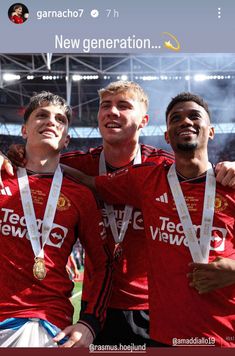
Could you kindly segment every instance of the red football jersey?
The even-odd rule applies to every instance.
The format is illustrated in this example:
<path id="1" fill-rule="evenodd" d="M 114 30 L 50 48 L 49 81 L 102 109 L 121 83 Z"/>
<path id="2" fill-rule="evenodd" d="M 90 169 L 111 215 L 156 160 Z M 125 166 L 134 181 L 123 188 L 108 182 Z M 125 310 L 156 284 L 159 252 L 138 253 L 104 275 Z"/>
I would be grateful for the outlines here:
<path id="1" fill-rule="evenodd" d="M 96 184 L 99 194 L 109 203 L 128 203 L 141 209 L 143 213 L 148 253 L 147 258 L 148 262 L 150 325 L 150 337 L 163 343 L 171 344 L 190 343 L 190 339 L 194 338 L 196 344 L 203 343 L 213 344 L 214 340 L 218 346 L 235 346 L 234 332 L 235 318 L 235 285 L 221 288 L 209 293 L 200 295 L 194 288 L 190 287 L 187 275 L 190 271 L 189 264 L 192 260 L 187 241 L 184 234 L 167 180 L 167 173 L 170 166 L 164 165 L 157 167 L 147 162 L 144 166 L 138 165 L 112 174 L 111 177 L 96 177 Z M 214 216 L 209 258 L 210 262 L 219 256 L 235 259 L 235 213 L 235 192 L 230 188 L 226 188 L 217 183 Z M 205 185 L 205 176 L 199 179 L 191 179 L 181 182 L 181 186 L 193 223 L 198 234 L 201 224 Z"/>
<path id="2" fill-rule="evenodd" d="M 0 258 L 1 264 L 0 283 L 1 287 L 0 300 L 1 310 L 0 321 L 12 317 L 35 317 L 45 319 L 59 327 L 64 328 L 72 323 L 73 308 L 69 300 L 74 284 L 70 281 L 65 267 L 73 246 L 78 236 L 85 249 L 88 256 L 94 261 L 94 271 L 91 296 L 83 320 L 89 322 L 96 332 L 97 322 L 103 322 L 108 297 L 110 293 L 111 277 L 110 257 L 106 242 L 101 214 L 92 193 L 85 187 L 75 182 L 69 177 L 64 176 L 53 225 L 48 239 L 44 247 L 45 260 L 47 272 L 46 277 L 40 281 L 35 278 L 33 274 L 34 255 L 27 232 L 26 223 L 22 207 L 17 177 L 10 178 L 3 173 L 4 188 L 0 190 L 1 199 L 0 218 L 0 246 L 1 254 Z M 29 181 L 39 232 L 41 234 L 43 218 L 52 179 L 52 175 L 29 175 Z"/>
<path id="3" fill-rule="evenodd" d="M 148 309 L 148 295 L 147 272 L 146 247 L 144 241 L 144 229 L 142 213 L 137 209 L 133 209 L 132 214 L 126 234 L 122 243 L 122 255 L 114 265 L 114 272 L 113 291 L 109 305 L 109 307 L 125 310 L 132 309 Z M 61 162 L 86 173 L 87 174 L 95 176 L 99 175 L 99 158 L 103 148 L 102 146 L 92 149 L 88 153 L 79 152 L 71 152 L 66 154 L 61 157 Z M 145 145 L 141 145 L 142 162 L 152 161 L 158 164 L 166 160 L 172 162 L 173 156 L 171 153 Z M 89 259 L 86 259 L 85 266 L 84 284 L 82 300 L 88 300 L 90 291 L 90 278 L 92 278 L 92 264 Z M 115 243 L 109 224 L 105 208 L 103 210 L 103 221 L 107 229 L 108 241 L 110 249 L 113 254 Z M 124 209 L 124 205 L 115 205 L 114 210 L 118 231 L 120 230 L 123 218 Z"/>
<path id="4" fill-rule="evenodd" d="M 10 16 L 12 17 L 10 18 L 12 22 L 16 23 L 17 24 L 22 24 L 24 21 L 22 17 L 16 15 L 12 15 L 14 16 Z"/>

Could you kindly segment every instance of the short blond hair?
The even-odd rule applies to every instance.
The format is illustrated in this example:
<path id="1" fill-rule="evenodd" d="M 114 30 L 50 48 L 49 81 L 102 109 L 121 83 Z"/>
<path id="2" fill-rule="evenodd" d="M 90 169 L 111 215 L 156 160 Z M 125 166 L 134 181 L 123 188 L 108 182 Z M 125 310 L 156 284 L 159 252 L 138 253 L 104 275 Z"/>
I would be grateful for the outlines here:
<path id="1" fill-rule="evenodd" d="M 116 95 L 116 94 L 129 92 L 133 94 L 133 96 L 137 98 L 140 102 L 144 104 L 147 112 L 149 104 L 149 99 L 147 95 L 141 86 L 135 82 L 127 81 L 115 81 L 117 82 L 112 82 L 106 86 L 106 87 L 99 90 L 98 92 L 100 100 L 101 101 L 107 94 Z"/>

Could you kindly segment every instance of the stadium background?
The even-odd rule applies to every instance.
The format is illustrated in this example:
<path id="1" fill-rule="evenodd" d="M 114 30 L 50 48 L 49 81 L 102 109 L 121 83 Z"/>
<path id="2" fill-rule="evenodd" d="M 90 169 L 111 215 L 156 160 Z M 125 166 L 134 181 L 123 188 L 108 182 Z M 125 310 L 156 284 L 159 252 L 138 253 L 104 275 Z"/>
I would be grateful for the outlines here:
<path id="1" fill-rule="evenodd" d="M 138 82 L 148 94 L 150 99 L 149 115 L 150 119 L 148 126 L 142 131 L 141 142 L 170 150 L 169 146 L 165 143 L 163 135 L 165 128 L 165 108 L 172 97 L 183 91 L 190 91 L 200 95 L 208 102 L 216 134 L 215 140 L 210 142 L 209 153 L 210 159 L 213 163 L 223 160 L 235 160 L 235 54 L 177 54 L 148 55 L 112 54 L 62 54 L 42 53 L 40 54 L 0 54 L 0 149 L 6 151 L 10 144 L 22 142 L 21 135 L 21 126 L 24 109 L 33 93 L 48 90 L 65 98 L 73 109 L 73 123 L 70 130 L 71 140 L 68 150 L 86 150 L 90 147 L 94 147 L 100 144 L 101 140 L 97 125 L 98 97 L 97 90 L 116 80 L 132 80 Z M 76 316 L 79 309 L 78 300 L 82 284 L 77 282 L 73 302 L 76 300 Z"/>

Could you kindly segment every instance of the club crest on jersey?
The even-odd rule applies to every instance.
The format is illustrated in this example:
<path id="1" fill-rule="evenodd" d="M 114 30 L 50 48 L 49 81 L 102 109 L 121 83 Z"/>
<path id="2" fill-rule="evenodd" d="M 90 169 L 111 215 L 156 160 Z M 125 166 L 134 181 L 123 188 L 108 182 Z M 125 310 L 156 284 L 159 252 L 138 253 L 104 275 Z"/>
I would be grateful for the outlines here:
<path id="1" fill-rule="evenodd" d="M 71 204 L 70 200 L 62 193 L 60 193 L 60 194 L 57 205 L 57 210 L 62 211 L 68 210 L 70 208 Z"/>
<path id="2" fill-rule="evenodd" d="M 228 205 L 228 201 L 227 203 L 226 198 L 219 194 L 216 194 L 215 203 L 215 211 L 218 212 L 224 211 Z"/>

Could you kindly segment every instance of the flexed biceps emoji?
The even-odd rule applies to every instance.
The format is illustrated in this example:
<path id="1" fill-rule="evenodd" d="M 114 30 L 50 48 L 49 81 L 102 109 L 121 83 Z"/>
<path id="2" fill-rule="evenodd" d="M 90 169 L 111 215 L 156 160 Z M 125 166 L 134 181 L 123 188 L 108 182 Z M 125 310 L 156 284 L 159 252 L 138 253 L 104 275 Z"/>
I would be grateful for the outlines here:
<path id="1" fill-rule="evenodd" d="M 164 35 L 168 35 L 173 41 L 174 39 L 174 45 L 172 44 L 170 40 L 166 41 L 164 41 L 164 47 L 171 50 L 175 51 L 179 51 L 180 49 L 180 44 L 177 38 L 172 34 L 168 32 L 163 32 Z"/>

